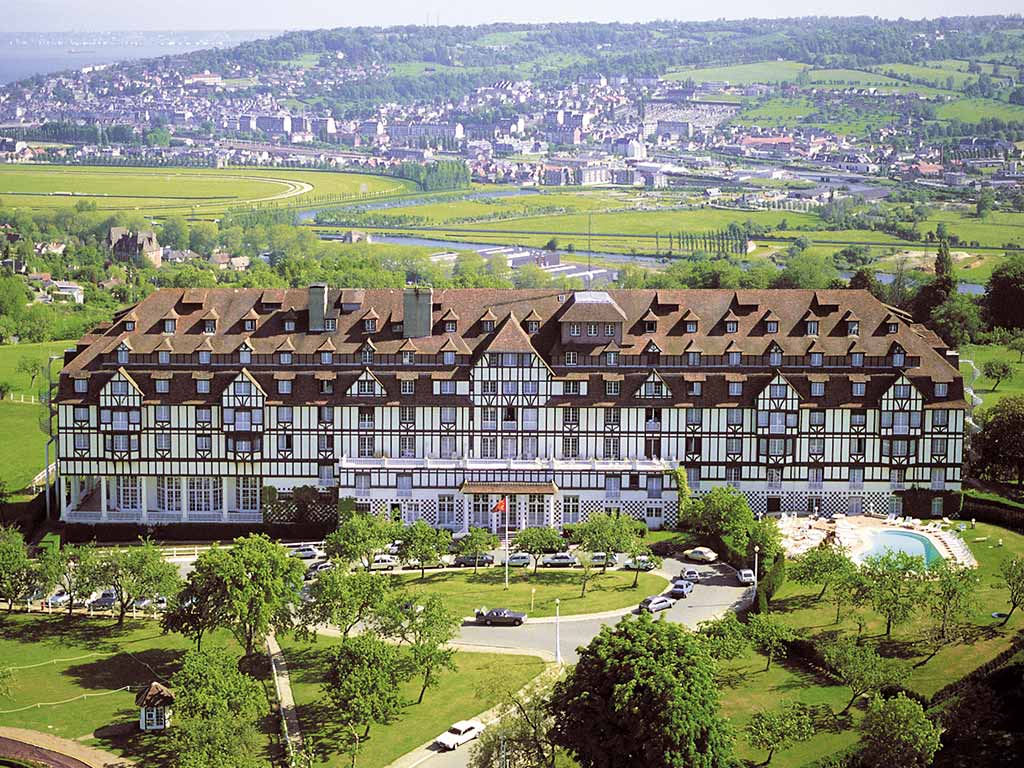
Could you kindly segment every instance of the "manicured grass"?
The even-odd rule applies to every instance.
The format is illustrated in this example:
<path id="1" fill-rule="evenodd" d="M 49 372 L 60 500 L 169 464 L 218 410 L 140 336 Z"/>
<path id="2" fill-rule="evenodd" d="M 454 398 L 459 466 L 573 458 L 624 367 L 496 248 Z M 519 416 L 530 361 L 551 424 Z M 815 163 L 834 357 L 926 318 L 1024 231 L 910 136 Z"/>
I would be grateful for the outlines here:
<path id="1" fill-rule="evenodd" d="M 1000 382 L 996 391 L 991 390 L 995 382 L 982 375 L 974 382 L 974 393 L 983 400 L 982 407 L 989 407 L 1008 395 L 1017 395 L 1024 394 L 1024 364 L 1019 362 L 1019 354 L 1002 345 L 967 345 L 960 349 L 960 361 L 971 360 L 980 371 L 987 361 L 1002 361 L 1010 363 L 1015 375 L 1011 379 Z M 971 368 L 962 361 L 959 369 L 965 378 L 965 384 L 969 383 L 973 375 Z"/>
<path id="2" fill-rule="evenodd" d="M 38 375 L 33 383 L 28 375 L 17 372 L 17 366 L 23 357 L 45 364 L 50 355 L 63 355 L 64 350 L 77 344 L 75 340 L 67 341 L 56 341 L 33 344 L 10 344 L 0 345 L 0 382 L 10 383 L 13 393 L 38 396 L 38 391 L 45 388 L 45 373 Z M 62 361 L 53 361 L 52 368 L 54 379 L 62 366 Z"/>
<path id="3" fill-rule="evenodd" d="M 169 750 L 169 738 L 158 733 L 143 734 L 138 731 L 138 711 L 133 702 L 138 689 L 155 680 L 166 683 L 177 669 L 184 654 L 193 644 L 178 634 L 163 634 L 156 622 L 129 620 L 121 631 L 116 630 L 112 618 L 17 613 L 0 617 L 0 660 L 13 668 L 12 696 L 0 699 L 0 723 L 7 726 L 30 729 L 73 740 L 137 760 L 140 765 L 169 766 L 173 757 Z M 221 632 L 204 639 L 204 647 L 221 645 L 238 650 L 231 637 Z M 39 703 L 71 699 L 87 693 L 90 698 L 11 713 L 7 711 Z M 269 697 L 266 718 L 262 725 L 265 733 L 273 733 L 276 726 L 270 715 Z M 269 696 L 273 695 L 273 683 L 265 677 L 261 680 Z M 264 758 L 269 762 L 271 745 L 268 737 Z M 124 686 L 133 686 L 133 690 L 112 692 Z"/>
<path id="4" fill-rule="evenodd" d="M 486 654 L 459 651 L 455 655 L 458 671 L 442 673 L 437 687 L 427 691 L 421 704 L 414 703 L 419 693 L 417 680 L 402 685 L 402 696 L 410 702 L 397 722 L 384 726 L 374 725 L 358 759 L 359 768 L 380 768 L 442 733 L 456 721 L 473 717 L 497 704 L 497 694 L 487 691 L 487 681 L 501 679 L 503 685 L 522 686 L 542 672 L 545 662 L 533 656 Z M 325 701 L 322 688 L 329 649 L 340 642 L 339 638 L 320 637 L 315 644 L 307 645 L 288 639 L 280 641 L 287 661 L 301 727 L 305 736 L 313 738 L 322 760 L 320 766 L 348 766 L 348 758 L 336 751 L 342 737 L 334 723 L 333 708 Z"/>
<path id="5" fill-rule="evenodd" d="M 637 588 L 632 587 L 634 573 L 618 570 L 610 570 L 590 581 L 585 598 L 580 596 L 581 587 L 579 569 L 539 569 L 535 576 L 531 568 L 509 568 L 509 590 L 504 589 L 504 567 L 495 566 L 490 568 L 481 568 L 476 575 L 469 569 L 427 570 L 425 579 L 421 580 L 418 573 L 401 575 L 404 584 L 411 589 L 444 594 L 450 608 L 460 616 L 471 616 L 476 609 L 484 606 L 488 608 L 503 607 L 526 612 L 532 617 L 553 616 L 555 612 L 554 599 L 560 599 L 560 615 L 595 613 L 622 608 L 637 604 L 646 596 L 659 593 L 667 587 L 666 579 L 650 573 L 640 573 Z M 535 587 L 534 604 L 531 610 L 531 592 Z"/>
<path id="6" fill-rule="evenodd" d="M 324 196 L 348 196 L 356 198 L 405 192 L 415 188 L 414 184 L 396 178 L 348 173 L 268 169 L 206 169 L 20 165 L 0 166 L 0 203 L 6 207 L 34 209 L 71 206 L 80 201 L 90 201 L 103 211 L 136 211 L 153 216 L 214 214 L 235 206 L 250 204 L 273 205 L 311 205 Z"/>
<path id="7" fill-rule="evenodd" d="M 0 441 L 0 480 L 6 482 L 8 490 L 15 492 L 24 488 L 45 465 L 44 450 L 46 437 L 39 428 L 39 423 L 45 414 L 44 406 L 4 402 L 0 406 L 0 433 L 3 437 Z"/>
<path id="8" fill-rule="evenodd" d="M 664 78 L 668 80 L 683 80 L 692 79 L 696 82 L 721 81 L 728 81 L 730 85 L 745 85 L 755 83 L 770 83 L 786 81 L 795 82 L 800 72 L 811 65 L 792 61 L 763 61 L 754 63 L 720 67 L 696 69 L 683 69 L 668 73 Z"/>

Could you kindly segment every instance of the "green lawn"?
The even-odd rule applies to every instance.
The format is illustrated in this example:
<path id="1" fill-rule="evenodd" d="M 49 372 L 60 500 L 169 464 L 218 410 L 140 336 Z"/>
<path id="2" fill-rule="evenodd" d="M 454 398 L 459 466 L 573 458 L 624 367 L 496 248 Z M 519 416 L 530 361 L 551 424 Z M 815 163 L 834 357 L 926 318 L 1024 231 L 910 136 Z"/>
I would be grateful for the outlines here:
<path id="1" fill-rule="evenodd" d="M 403 685 L 402 693 L 409 702 L 402 717 L 390 725 L 373 727 L 358 760 L 359 768 L 380 768 L 442 733 L 454 722 L 475 716 L 497 704 L 497 695 L 486 692 L 486 681 L 500 678 L 504 684 L 521 687 L 542 672 L 545 663 L 537 657 L 460 652 L 456 654 L 457 671 L 442 673 L 438 687 L 427 691 L 423 703 L 414 704 L 420 690 L 415 680 Z M 348 766 L 348 759 L 336 750 L 340 737 L 333 724 L 332 708 L 323 698 L 322 685 L 327 664 L 326 656 L 330 647 L 341 642 L 338 638 L 320 637 L 315 644 L 307 645 L 288 639 L 281 641 L 289 668 L 292 687 L 304 736 L 312 736 L 323 761 L 319 766 Z"/>
<path id="2" fill-rule="evenodd" d="M 613 569 L 591 581 L 585 597 L 580 597 L 581 590 L 579 569 L 539 569 L 535 576 L 531 568 L 509 568 L 509 591 L 504 590 L 504 567 L 496 566 L 491 568 L 481 568 L 475 576 L 471 569 L 427 570 L 425 579 L 421 580 L 418 573 L 399 576 L 406 586 L 415 590 L 443 593 L 449 607 L 460 616 L 471 616 L 478 607 L 504 607 L 526 612 L 533 617 L 553 616 L 555 612 L 554 599 L 560 599 L 560 615 L 595 613 L 622 608 L 637 604 L 646 596 L 662 592 L 667 586 L 666 580 L 654 574 L 641 572 L 637 588 L 632 587 L 634 573 Z M 536 592 L 531 610 L 531 592 L 535 587 Z"/>
<path id="3" fill-rule="evenodd" d="M 362 174 L 253 168 L 208 169 L 107 167 L 44 165 L 0 165 L 0 206 L 33 209 L 73 206 L 78 201 L 90 201 L 103 211 L 136 211 L 155 216 L 216 214 L 234 206 L 257 204 L 278 206 L 312 204 L 324 196 L 348 196 L 354 199 L 373 195 L 398 194 L 415 188 L 414 184 L 400 179 Z"/>
<path id="4" fill-rule="evenodd" d="M 39 428 L 40 420 L 46 415 L 43 406 L 5 402 L 0 405 L 0 434 L 3 438 L 0 442 L 0 479 L 7 483 L 8 490 L 15 492 L 24 488 L 45 465 L 44 450 L 46 437 Z"/>
<path id="5" fill-rule="evenodd" d="M 1010 104 L 1006 102 L 992 99 L 973 98 L 969 100 L 965 98 L 950 102 L 939 106 L 936 110 L 936 116 L 943 120 L 958 120 L 968 123 L 976 123 L 982 118 L 997 118 L 1009 121 L 1024 121 L 1024 107 Z"/>
<path id="6" fill-rule="evenodd" d="M 17 365 L 23 357 L 45 364 L 50 355 L 62 355 L 66 348 L 75 346 L 76 340 L 67 341 L 56 341 L 33 344 L 12 344 L 0 345 L 0 381 L 11 385 L 12 392 L 26 395 L 33 394 L 38 395 L 39 390 L 45 388 L 45 374 L 38 375 L 33 383 L 28 375 L 17 372 Z M 51 366 L 55 378 L 62 365 L 62 361 L 54 361 Z"/>
<path id="7" fill-rule="evenodd" d="M 668 73 L 665 77 L 666 80 L 686 80 L 692 78 L 695 82 L 728 81 L 730 85 L 745 85 L 755 83 L 769 83 L 786 81 L 795 82 L 800 72 L 805 69 L 809 69 L 811 65 L 792 61 L 764 61 L 754 63 L 720 67 L 696 69 L 682 69 Z"/>
<path id="8" fill-rule="evenodd" d="M 983 375 L 978 378 L 974 385 L 974 393 L 983 400 L 982 407 L 991 406 L 1007 395 L 1017 395 L 1024 394 L 1024 364 L 1019 362 L 1019 354 L 1008 349 L 1002 345 L 967 345 L 960 349 L 961 361 L 971 360 L 980 371 L 987 361 L 1001 361 L 1010 362 L 1015 374 L 1012 379 L 1002 381 L 996 390 L 992 390 L 994 382 Z M 969 384 L 974 372 L 962 361 L 959 369 L 965 378 L 965 384 Z"/>
<path id="9" fill-rule="evenodd" d="M 159 734 L 143 734 L 138 731 L 138 711 L 133 702 L 138 689 L 154 680 L 167 682 L 192 644 L 178 634 L 163 634 L 156 622 L 129 621 L 122 631 L 117 631 L 111 618 L 18 613 L 0 618 L 0 662 L 13 667 L 12 696 L 0 699 L 0 710 L 7 711 L 43 702 L 57 702 L 89 693 L 90 698 L 0 715 L 2 725 L 34 730 L 73 740 L 134 759 L 144 766 L 170 766 L 169 739 Z M 277 725 L 269 715 L 273 684 L 266 676 L 262 680 L 268 695 L 268 715 L 262 725 L 268 737 L 263 758 L 269 763 L 272 748 L 270 737 Z M 238 648 L 225 632 L 204 639 L 204 645 L 222 645 Z M 127 685 L 134 686 L 132 691 L 110 692 Z"/>

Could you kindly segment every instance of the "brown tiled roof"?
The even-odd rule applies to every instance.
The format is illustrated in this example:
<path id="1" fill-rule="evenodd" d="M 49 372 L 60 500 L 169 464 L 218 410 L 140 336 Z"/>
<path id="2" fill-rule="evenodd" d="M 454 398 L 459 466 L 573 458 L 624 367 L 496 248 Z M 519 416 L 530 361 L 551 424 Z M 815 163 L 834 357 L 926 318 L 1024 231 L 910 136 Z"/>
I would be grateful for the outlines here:
<path id="1" fill-rule="evenodd" d="M 140 707 L 156 707 L 167 706 L 173 703 L 175 699 L 173 692 L 158 682 L 154 681 L 146 688 L 140 691 L 137 695 L 135 701 L 136 706 Z"/>

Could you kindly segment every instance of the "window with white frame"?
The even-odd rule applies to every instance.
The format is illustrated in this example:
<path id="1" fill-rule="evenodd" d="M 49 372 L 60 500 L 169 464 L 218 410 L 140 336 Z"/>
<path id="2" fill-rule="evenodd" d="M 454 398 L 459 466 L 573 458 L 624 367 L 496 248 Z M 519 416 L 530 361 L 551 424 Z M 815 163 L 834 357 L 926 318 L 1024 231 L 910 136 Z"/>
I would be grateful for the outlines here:
<path id="1" fill-rule="evenodd" d="M 292 406 L 278 406 L 276 410 L 277 423 L 287 424 L 291 424 L 293 420 L 293 410 Z"/>
<path id="2" fill-rule="evenodd" d="M 663 489 L 663 477 L 660 475 L 652 475 L 647 476 L 646 484 L 647 498 L 657 499 L 662 497 Z"/>
<path id="3" fill-rule="evenodd" d="M 783 356 L 781 351 L 777 349 L 772 349 L 769 353 L 769 365 L 776 367 L 781 366 L 783 362 Z"/>
<path id="4" fill-rule="evenodd" d="M 88 379 L 74 379 L 74 392 L 80 394 L 87 393 L 88 389 Z"/>
<path id="5" fill-rule="evenodd" d="M 400 387 L 400 391 L 402 395 L 411 395 L 415 394 L 415 381 L 407 379 L 402 379 Z"/>
<path id="6" fill-rule="evenodd" d="M 562 497 L 562 524 L 574 524 L 580 522 L 580 501 L 579 496 L 573 495 L 567 495 Z"/>
<path id="7" fill-rule="evenodd" d="M 811 490 L 820 490 L 823 486 L 823 468 L 819 467 L 810 467 L 808 470 L 808 485 Z"/>
<path id="8" fill-rule="evenodd" d="M 525 395 L 537 395 L 539 392 L 539 382 L 535 381 L 523 381 L 522 392 Z"/>
<path id="9" fill-rule="evenodd" d="M 851 426 L 857 427 L 866 425 L 867 415 L 864 411 L 855 411 L 851 413 Z"/>
<path id="10" fill-rule="evenodd" d="M 534 435 L 524 435 L 521 439 L 521 458 L 523 459 L 530 460 L 538 458 L 538 438 Z"/>
<path id="11" fill-rule="evenodd" d="M 206 379 L 197 379 L 195 383 L 196 385 L 196 392 L 199 394 L 210 394 L 210 380 Z"/>
<path id="12" fill-rule="evenodd" d="M 124 396 L 128 394 L 128 383 L 123 380 L 113 380 L 110 385 L 111 394 L 117 396 Z"/>
<path id="13" fill-rule="evenodd" d="M 572 350 L 564 352 L 564 362 L 566 366 L 576 366 L 578 357 L 577 352 Z"/>
<path id="14" fill-rule="evenodd" d="M 945 469 L 940 467 L 931 468 L 930 479 L 930 484 L 931 490 L 944 490 L 946 481 Z"/>
<path id="15" fill-rule="evenodd" d="M 330 486 L 334 484 L 334 466 L 327 464 L 318 465 L 318 485 L 323 486 Z"/>
<path id="16" fill-rule="evenodd" d="M 948 396 L 948 383 L 940 382 L 936 382 L 934 385 L 934 393 L 935 397 L 939 398 L 943 398 Z"/>
<path id="17" fill-rule="evenodd" d="M 740 487 L 742 480 L 742 467 L 735 465 L 728 465 L 726 468 L 726 481 L 729 486 L 736 487 Z"/>
<path id="18" fill-rule="evenodd" d="M 293 451 L 294 444 L 293 435 L 289 433 L 279 433 L 277 436 L 277 450 L 282 453 L 287 453 Z"/>
<path id="19" fill-rule="evenodd" d="M 401 435 L 399 439 L 399 454 L 401 458 L 416 458 L 416 438 L 412 435 Z"/>
<path id="20" fill-rule="evenodd" d="M 358 435 L 358 456 L 361 458 L 372 458 L 375 452 L 374 439 L 373 435 Z"/>
<path id="21" fill-rule="evenodd" d="M 456 438 L 452 436 L 442 436 L 440 439 L 440 457 L 444 459 L 450 459 L 456 457 Z"/>
<path id="22" fill-rule="evenodd" d="M 864 354 L 859 352 L 852 352 L 851 355 L 851 365 L 854 367 L 863 367 L 864 363 Z"/>
<path id="23" fill-rule="evenodd" d="M 687 426 L 700 426 L 702 423 L 703 413 L 703 409 L 699 408 L 691 408 L 686 408 L 686 422 Z"/>
<path id="24" fill-rule="evenodd" d="M 863 488 L 864 478 L 864 469 L 861 467 L 852 467 L 849 471 L 849 488 L 855 490 L 859 490 Z"/>
<path id="25" fill-rule="evenodd" d="M 85 451 L 89 449 L 90 443 L 90 438 L 88 434 L 82 433 L 75 433 L 73 437 L 73 442 L 74 450 L 79 451 Z"/>
<path id="26" fill-rule="evenodd" d="M 580 381 L 567 381 L 563 383 L 563 394 L 569 396 L 576 396 L 580 394 Z"/>
<path id="27" fill-rule="evenodd" d="M 621 439 L 617 436 L 605 436 L 603 440 L 604 444 L 603 449 L 603 457 L 607 460 L 619 460 L 621 457 L 621 449 L 620 451 Z"/>
<path id="28" fill-rule="evenodd" d="M 727 410 L 726 418 L 727 418 L 727 426 L 735 426 L 742 425 L 743 421 L 743 411 L 739 408 L 731 408 Z"/>
<path id="29" fill-rule="evenodd" d="M 938 427 L 944 427 L 948 426 L 949 416 L 949 410 L 936 410 L 932 412 L 932 425 Z"/>
<path id="30" fill-rule="evenodd" d="M 931 501 L 931 513 L 932 517 L 942 517 L 944 512 L 944 502 L 942 496 L 936 496 Z"/>
<path id="31" fill-rule="evenodd" d="M 158 364 L 163 365 L 170 365 L 170 351 L 162 350 L 158 352 Z"/>
<path id="32" fill-rule="evenodd" d="M 239 477 L 236 491 L 238 511 L 243 512 L 258 512 L 260 508 L 260 478 L 254 477 Z"/>
<path id="33" fill-rule="evenodd" d="M 687 483 L 691 490 L 699 489 L 701 485 L 701 472 L 699 466 L 686 467 Z"/>
<path id="34" fill-rule="evenodd" d="M 188 506 L 189 512 L 221 512 L 223 508 L 223 493 L 221 477 L 189 477 L 188 482 Z"/>
<path id="35" fill-rule="evenodd" d="M 852 496 L 847 499 L 847 507 L 846 514 L 851 516 L 863 514 L 863 498 L 859 496 Z"/>
<path id="36" fill-rule="evenodd" d="M 816 397 L 821 397 L 825 395 L 825 382 L 811 382 L 810 388 L 810 392 L 811 396 Z"/>
<path id="37" fill-rule="evenodd" d="M 155 382 L 155 389 L 156 393 L 161 394 L 165 394 L 169 393 L 169 386 L 170 382 L 166 379 L 157 379 Z"/>
<path id="38" fill-rule="evenodd" d="M 167 433 L 157 433 L 155 436 L 155 448 L 157 451 L 166 452 L 171 450 L 171 435 Z"/>
<path id="39" fill-rule="evenodd" d="M 454 395 L 456 392 L 456 387 L 454 381 L 445 380 L 440 382 L 440 386 L 439 390 L 440 394 L 445 395 Z"/>
<path id="40" fill-rule="evenodd" d="M 512 435 L 504 435 L 501 439 L 501 452 L 502 458 L 513 459 L 518 458 L 518 440 L 516 436 Z"/>
<path id="41" fill-rule="evenodd" d="M 936 437 L 931 439 L 931 456 L 934 458 L 945 458 L 947 453 L 947 439 Z"/>
<path id="42" fill-rule="evenodd" d="M 444 351 L 442 355 L 442 361 L 445 366 L 450 366 L 455 364 L 456 360 L 456 355 L 454 351 Z"/>
<path id="43" fill-rule="evenodd" d="M 727 454 L 741 454 L 743 442 L 742 438 L 736 437 L 730 437 L 726 439 L 726 450 Z"/>
<path id="44" fill-rule="evenodd" d="M 742 396 L 743 390 L 743 386 L 742 382 L 728 382 L 728 392 L 729 396 L 733 397 L 737 397 Z"/>
<path id="45" fill-rule="evenodd" d="M 455 499 L 454 495 L 445 494 L 438 496 L 438 517 L 437 522 L 440 527 L 454 527 L 456 524 L 456 510 Z"/>
<path id="46" fill-rule="evenodd" d="M 277 381 L 277 393 L 283 395 L 292 393 L 293 389 L 293 382 L 289 379 L 282 379 Z"/>
<path id="47" fill-rule="evenodd" d="M 490 511 L 492 506 L 490 496 L 479 494 L 473 496 L 472 506 L 471 525 L 475 527 L 490 529 Z"/>
<path id="48" fill-rule="evenodd" d="M 579 323 L 569 323 L 569 336 L 577 337 L 581 335 L 581 327 Z"/>
<path id="49" fill-rule="evenodd" d="M 413 488 L 413 479 L 412 474 L 406 473 L 396 475 L 397 486 L 396 484 L 398 496 L 411 496 Z"/>
<path id="50" fill-rule="evenodd" d="M 354 485 L 357 496 L 364 496 L 369 495 L 372 486 L 371 481 L 371 474 L 367 472 L 360 472 L 355 474 L 354 481 Z"/>
<path id="51" fill-rule="evenodd" d="M 782 488 L 783 476 L 781 468 L 768 468 L 766 473 L 767 485 L 770 490 L 779 490 Z"/>
<path id="52" fill-rule="evenodd" d="M 212 436 L 207 434 L 205 435 L 201 434 L 196 436 L 195 440 L 196 444 L 196 450 L 199 452 L 209 452 L 212 448 Z"/>
<path id="53" fill-rule="evenodd" d="M 156 495 L 157 511 L 167 513 L 175 513 L 182 511 L 182 502 L 181 483 L 180 478 L 176 477 L 161 476 L 157 478 L 156 487 Z"/>
<path id="54" fill-rule="evenodd" d="M 375 392 L 374 381 L 370 379 L 361 379 L 357 381 L 357 395 L 362 396 L 372 396 Z"/>
<path id="55" fill-rule="evenodd" d="M 497 451 L 497 436 L 485 436 L 481 438 L 481 458 L 486 459 L 493 459 L 498 458 Z"/>
<path id="56" fill-rule="evenodd" d="M 619 361 L 619 353 L 615 351 L 609 351 L 605 353 L 605 362 L 607 366 L 613 367 L 617 366 Z"/>
<path id="57" fill-rule="evenodd" d="M 562 441 L 562 457 L 571 459 L 579 457 L 579 438 L 576 436 L 563 436 Z"/>

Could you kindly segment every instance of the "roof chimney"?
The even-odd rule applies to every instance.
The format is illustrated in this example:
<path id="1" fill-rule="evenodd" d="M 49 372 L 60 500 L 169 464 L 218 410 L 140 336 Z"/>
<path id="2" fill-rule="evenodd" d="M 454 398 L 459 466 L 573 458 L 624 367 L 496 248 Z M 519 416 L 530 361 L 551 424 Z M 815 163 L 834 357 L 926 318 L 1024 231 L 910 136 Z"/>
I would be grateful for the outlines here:
<path id="1" fill-rule="evenodd" d="M 431 336 L 432 332 L 433 295 L 432 286 L 405 288 L 403 298 L 403 334 L 405 338 L 415 338 Z"/>
<path id="2" fill-rule="evenodd" d="M 312 332 L 323 332 L 325 328 L 325 318 L 327 310 L 327 301 L 328 287 L 326 283 L 311 284 L 308 290 L 309 294 L 308 296 L 309 330 Z"/>

